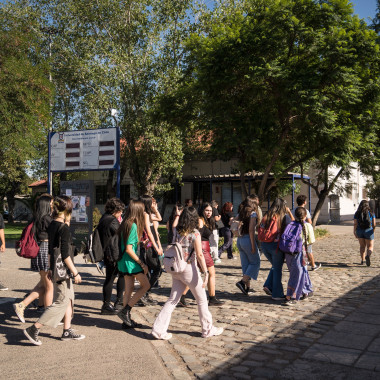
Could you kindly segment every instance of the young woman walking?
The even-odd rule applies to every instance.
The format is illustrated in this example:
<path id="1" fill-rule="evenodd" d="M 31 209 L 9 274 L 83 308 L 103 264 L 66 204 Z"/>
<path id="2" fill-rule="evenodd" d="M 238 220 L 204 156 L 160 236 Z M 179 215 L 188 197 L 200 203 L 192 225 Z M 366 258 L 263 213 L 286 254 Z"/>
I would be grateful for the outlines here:
<path id="1" fill-rule="evenodd" d="M 206 202 L 201 206 L 201 212 L 198 225 L 201 236 L 201 242 L 203 254 L 209 274 L 208 286 L 209 298 L 209 306 L 219 306 L 224 304 L 224 302 L 216 298 L 215 291 L 215 284 L 216 276 L 214 262 L 211 256 L 210 249 L 210 238 L 213 239 L 213 229 L 215 225 L 215 221 L 212 215 L 213 213 L 212 207 L 210 203 Z"/>
<path id="2" fill-rule="evenodd" d="M 139 199 L 144 205 L 144 226 L 143 241 L 140 248 L 141 256 L 142 261 L 147 265 L 148 269 L 149 282 L 152 288 L 156 284 L 162 272 L 161 267 L 161 262 L 158 256 L 162 256 L 163 252 L 161 245 L 160 239 L 154 227 L 154 221 L 161 220 L 157 207 L 153 205 L 153 198 L 148 195 L 142 195 Z M 145 296 L 141 298 L 141 303 L 144 305 L 156 305 L 157 301 L 152 298 L 148 292 Z"/>
<path id="3" fill-rule="evenodd" d="M 300 233 L 297 239 L 295 253 L 285 253 L 285 258 L 289 272 L 289 277 L 286 296 L 285 305 L 291 306 L 297 303 L 300 299 L 304 299 L 313 295 L 313 290 L 307 268 L 307 262 L 308 248 L 308 241 L 314 240 L 313 231 L 312 226 L 311 229 L 306 227 L 305 221 L 307 217 L 306 209 L 303 207 L 298 207 L 295 211 L 295 221 L 290 222 L 296 227 L 299 226 Z M 303 245 L 305 249 L 303 252 Z"/>
<path id="4" fill-rule="evenodd" d="M 205 260 L 202 251 L 200 234 L 197 229 L 198 221 L 198 213 L 194 207 L 186 207 L 181 214 L 175 233 L 174 240 L 181 243 L 185 259 L 188 263 L 187 267 L 184 272 L 172 274 L 172 287 L 170 297 L 155 320 L 152 331 L 152 335 L 157 339 L 163 339 L 167 340 L 171 338 L 172 334 L 167 332 L 170 323 L 171 315 L 179 301 L 187 285 L 193 294 L 197 302 L 199 318 L 202 328 L 202 337 L 206 338 L 209 337 L 219 335 L 223 332 L 223 328 L 213 327 L 212 317 L 207 304 L 207 297 L 204 289 L 208 281 L 208 273 Z M 197 267 L 196 262 L 196 260 L 205 276 L 203 283 Z"/>
<path id="5" fill-rule="evenodd" d="M 248 295 L 253 293 L 250 284 L 251 279 L 256 280 L 260 269 L 260 253 L 257 246 L 255 238 L 255 233 L 257 221 L 257 203 L 247 200 L 240 205 L 238 219 L 240 223 L 240 235 L 237 240 L 237 245 L 239 250 L 241 261 L 243 275 L 242 279 L 235 284 L 244 294 Z"/>
<path id="6" fill-rule="evenodd" d="M 123 297 L 125 281 L 118 271 L 117 264 L 109 261 L 105 255 L 104 260 L 106 271 L 106 277 L 103 286 L 103 304 L 101 310 L 101 314 L 106 315 L 114 315 L 123 307 Z M 110 198 L 105 205 L 105 212 L 101 218 L 97 227 L 103 250 L 104 251 L 114 235 L 116 234 L 120 226 L 119 220 L 125 208 L 124 202 L 117 198 Z M 117 277 L 117 298 L 113 306 L 111 300 L 113 284 Z"/>
<path id="7" fill-rule="evenodd" d="M 63 333 L 61 337 L 62 340 L 80 340 L 85 338 L 85 335 L 76 334 L 71 328 L 71 321 L 73 316 L 74 296 L 74 289 L 72 279 L 74 279 L 75 284 L 81 284 L 81 277 L 74 264 L 74 253 L 71 234 L 69 228 L 73 205 L 71 199 L 67 196 L 58 196 L 54 199 L 53 208 L 53 219 L 48 228 L 48 242 L 50 261 L 50 266 L 49 277 L 53 277 L 51 271 L 55 272 L 54 248 L 60 246 L 62 260 L 70 277 L 68 279 L 54 282 L 54 292 L 55 296 L 54 301 L 45 311 L 35 324 L 24 330 L 24 334 L 33 344 L 38 345 L 42 344 L 38 337 L 40 328 L 45 325 L 52 327 L 56 327 L 63 320 Z"/>
<path id="8" fill-rule="evenodd" d="M 261 249 L 264 254 L 272 266 L 265 282 L 263 290 L 269 295 L 271 295 L 273 300 L 280 301 L 284 301 L 284 293 L 282 283 L 282 269 L 284 261 L 284 253 L 278 249 L 278 245 L 279 239 L 287 223 L 287 218 L 291 221 L 295 219 L 283 199 L 277 198 L 272 204 L 270 208 L 263 218 L 259 227 L 258 239 L 261 244 Z"/>
<path id="9" fill-rule="evenodd" d="M 374 246 L 374 234 L 376 226 L 376 220 L 375 215 L 371 212 L 369 202 L 365 200 L 362 200 L 354 216 L 354 236 L 358 239 L 360 247 L 361 265 L 366 261 L 366 265 L 370 266 L 371 262 L 370 259 L 373 252 Z"/>
<path id="10" fill-rule="evenodd" d="M 221 215 L 221 220 L 224 226 L 220 229 L 220 233 L 224 239 L 224 243 L 220 248 L 218 254 L 219 258 L 221 258 L 222 252 L 227 251 L 227 259 L 233 259 L 232 247 L 233 243 L 233 238 L 232 233 L 230 227 L 231 222 L 234 217 L 233 212 L 233 205 L 230 201 L 223 204 Z"/>
<path id="11" fill-rule="evenodd" d="M 118 269 L 125 281 L 125 287 L 123 303 L 124 307 L 118 314 L 119 318 L 123 321 L 123 328 L 130 328 L 139 327 L 139 324 L 132 320 L 130 314 L 132 308 L 150 288 L 150 284 L 147 276 L 148 268 L 138 255 L 138 248 L 143 232 L 145 223 L 144 212 L 144 202 L 131 200 L 127 209 L 126 214 L 118 232 L 120 239 L 121 250 L 123 253 L 122 259 L 118 261 Z M 136 278 L 140 284 L 140 288 L 132 295 L 134 288 L 134 282 Z"/>
<path id="12" fill-rule="evenodd" d="M 16 314 L 21 322 L 25 323 L 24 314 L 26 307 L 36 299 L 39 298 L 43 303 L 42 310 L 52 304 L 53 296 L 53 282 L 48 276 L 49 267 L 48 252 L 48 228 L 52 220 L 52 209 L 53 197 L 48 194 L 43 194 L 36 200 L 36 208 L 33 223 L 34 221 L 35 237 L 39 246 L 39 251 L 36 258 L 31 259 L 31 269 L 40 273 L 40 280 L 29 295 L 22 301 L 13 305 Z"/>

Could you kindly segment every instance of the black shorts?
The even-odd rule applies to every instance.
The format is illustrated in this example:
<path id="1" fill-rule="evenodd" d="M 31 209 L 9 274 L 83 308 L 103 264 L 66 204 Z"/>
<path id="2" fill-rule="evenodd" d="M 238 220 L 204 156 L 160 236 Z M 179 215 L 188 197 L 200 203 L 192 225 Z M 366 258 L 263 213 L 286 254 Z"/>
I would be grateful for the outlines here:
<path id="1" fill-rule="evenodd" d="M 135 276 L 141 273 L 144 273 L 143 269 L 142 271 L 141 271 L 134 273 L 130 273 L 120 272 L 119 270 L 119 274 L 124 277 L 125 276 Z"/>

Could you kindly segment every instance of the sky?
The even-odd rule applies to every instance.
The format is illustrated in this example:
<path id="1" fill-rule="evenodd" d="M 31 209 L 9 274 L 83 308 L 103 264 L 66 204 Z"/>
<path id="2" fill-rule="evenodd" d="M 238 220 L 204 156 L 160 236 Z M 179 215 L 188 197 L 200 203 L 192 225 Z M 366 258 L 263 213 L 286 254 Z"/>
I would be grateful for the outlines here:
<path id="1" fill-rule="evenodd" d="M 351 0 L 354 6 L 354 12 L 358 14 L 360 18 L 364 18 L 368 24 L 369 23 L 371 22 L 367 19 L 370 18 L 374 18 L 376 13 L 376 9 L 377 5 L 376 6 L 377 1 L 375 0 Z"/>

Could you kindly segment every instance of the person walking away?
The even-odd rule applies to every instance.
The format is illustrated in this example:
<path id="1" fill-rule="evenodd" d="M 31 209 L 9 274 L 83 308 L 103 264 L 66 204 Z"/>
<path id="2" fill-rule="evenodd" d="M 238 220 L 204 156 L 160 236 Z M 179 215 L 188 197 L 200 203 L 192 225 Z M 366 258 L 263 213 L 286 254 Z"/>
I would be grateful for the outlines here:
<path id="1" fill-rule="evenodd" d="M 0 252 L 5 252 L 5 231 L 4 233 L 5 227 L 4 220 L 2 214 L 0 214 Z M 8 287 L 3 284 L 0 281 L 0 291 L 4 291 L 8 290 Z"/>
<path id="2" fill-rule="evenodd" d="M 53 276 L 57 270 L 54 255 L 54 248 L 59 246 L 63 262 L 70 277 L 68 279 L 54 282 L 54 301 L 34 324 L 23 331 L 25 335 L 33 345 L 41 345 L 42 343 L 38 337 L 40 329 L 45 325 L 55 328 L 63 320 L 63 333 L 60 340 L 81 340 L 86 336 L 75 333 L 71 326 L 71 321 L 73 316 L 74 298 L 74 289 L 72 279 L 74 279 L 75 284 L 81 284 L 81 277 L 77 269 L 74 264 L 74 253 L 71 234 L 69 228 L 73 206 L 71 199 L 67 196 L 58 196 L 54 199 L 53 208 L 53 219 L 48 228 L 48 242 L 50 261 L 50 266 L 49 277 L 53 277 L 51 271 L 53 271 Z"/>
<path id="3" fill-rule="evenodd" d="M 39 297 L 43 300 L 43 305 L 39 308 L 43 311 L 52 304 L 54 287 L 52 280 L 48 275 L 50 265 L 48 256 L 49 252 L 48 237 L 48 227 L 52 221 L 53 197 L 49 194 L 43 194 L 36 200 L 36 207 L 34 217 L 32 222 L 34 223 L 35 238 L 39 246 L 39 251 L 36 257 L 31 259 L 31 269 L 39 273 L 40 275 L 40 280 L 30 293 L 21 302 L 13 304 L 15 312 L 21 322 L 25 323 L 24 313 L 27 306 Z"/>
<path id="4" fill-rule="evenodd" d="M 178 224 L 175 233 L 174 239 L 181 244 L 185 260 L 187 261 L 187 266 L 184 272 L 178 273 L 172 273 L 172 287 L 170 296 L 154 322 L 152 330 L 152 335 L 157 339 L 169 340 L 173 335 L 167 332 L 170 322 L 171 316 L 183 293 L 186 287 L 189 287 L 196 300 L 198 307 L 198 313 L 202 329 L 202 337 L 206 338 L 222 334 L 224 328 L 218 328 L 213 325 L 212 316 L 208 308 L 207 297 L 204 289 L 208 281 L 208 273 L 206 263 L 202 251 L 200 232 L 197 230 L 198 220 L 198 213 L 194 207 L 185 207 L 179 218 Z M 196 264 L 196 260 L 205 276 L 203 282 Z"/>
<path id="5" fill-rule="evenodd" d="M 131 200 L 124 219 L 118 231 L 121 248 L 122 256 L 117 265 L 119 271 L 124 278 L 125 282 L 125 288 L 123 302 L 123 309 L 118 312 L 118 316 L 123 322 L 122 328 L 131 328 L 140 327 L 140 325 L 131 319 L 131 310 L 133 307 L 150 288 L 150 283 L 147 276 L 148 272 L 148 267 L 141 259 L 138 254 L 138 248 L 145 226 L 145 218 L 144 214 L 145 206 L 143 202 L 139 201 Z M 140 287 L 133 295 L 135 278 L 140 283 Z"/>
<path id="6" fill-rule="evenodd" d="M 271 264 L 271 268 L 263 288 L 264 292 L 271 296 L 274 301 L 283 301 L 285 297 L 282 284 L 282 269 L 284 261 L 284 253 L 279 250 L 278 247 L 279 239 L 287 224 L 286 220 L 287 218 L 293 222 L 294 218 L 285 201 L 281 198 L 276 198 L 265 215 L 264 215 L 259 227 L 258 238 L 261 244 L 261 250 Z"/>
<path id="7" fill-rule="evenodd" d="M 212 215 L 212 207 L 210 203 L 207 202 L 202 205 L 201 210 L 201 215 L 199 218 L 199 231 L 201 235 L 201 243 L 204 257 L 209 274 L 208 286 L 209 296 L 209 305 L 215 306 L 219 306 L 225 303 L 224 302 L 216 298 L 215 288 L 216 276 L 214 262 L 212 259 L 210 252 L 210 237 L 212 236 L 212 232 L 215 225 L 215 221 Z"/>
<path id="8" fill-rule="evenodd" d="M 124 277 L 120 274 L 116 263 L 109 261 L 105 254 L 104 261 L 106 269 L 106 275 L 103 287 L 103 304 L 101 310 L 101 314 L 106 315 L 116 315 L 118 311 L 123 307 L 123 296 L 125 284 Z M 115 197 L 108 200 L 105 206 L 105 212 L 101 218 L 97 227 L 99 234 L 101 244 L 104 252 L 110 242 L 112 237 L 116 234 L 120 226 L 119 221 L 125 208 L 124 202 Z M 113 306 L 111 302 L 113 283 L 117 277 L 117 296 L 116 301 Z"/>
<path id="9" fill-rule="evenodd" d="M 176 219 L 177 219 L 178 222 L 178 219 L 184 207 L 181 203 L 177 203 L 173 208 L 170 216 L 167 222 L 166 226 L 168 233 L 167 241 L 169 245 L 173 240 L 173 224 Z"/>
<path id="10" fill-rule="evenodd" d="M 374 234 L 376 227 L 376 219 L 375 215 L 371 212 L 368 201 L 362 200 L 357 210 L 354 215 L 354 236 L 358 239 L 360 247 L 361 265 L 363 265 L 365 259 L 367 267 L 371 265 L 371 256 L 373 252 L 374 246 Z"/>
<path id="11" fill-rule="evenodd" d="M 313 295 L 313 289 L 307 268 L 308 242 L 315 240 L 312 226 L 306 222 L 307 215 L 305 207 L 298 207 L 295 211 L 295 221 L 293 221 L 285 228 L 285 234 L 292 229 L 298 232 L 294 238 L 295 240 L 295 248 L 293 252 L 285 252 L 285 258 L 289 272 L 289 277 L 286 296 L 285 305 L 290 306 L 295 305 L 300 299 L 302 300 Z M 311 227 L 307 227 L 308 224 Z"/>
<path id="12" fill-rule="evenodd" d="M 230 259 L 234 258 L 232 250 L 233 246 L 233 238 L 232 233 L 230 227 L 231 222 L 234 217 L 233 212 L 233 205 L 230 201 L 223 204 L 221 215 L 221 220 L 224 226 L 220 230 L 220 235 L 223 236 L 224 242 L 220 248 L 218 253 L 219 259 L 225 250 L 227 252 L 227 258 Z"/>
<path id="13" fill-rule="evenodd" d="M 212 216 L 215 222 L 213 226 L 212 234 L 210 237 L 210 250 L 211 256 L 214 262 L 214 264 L 218 264 L 221 263 L 218 252 L 219 250 L 219 231 L 218 224 L 221 219 L 221 217 L 218 210 L 218 204 L 214 199 L 211 203 L 212 209 Z"/>
<path id="14" fill-rule="evenodd" d="M 300 195 L 296 198 L 296 202 L 298 206 L 298 207 L 302 207 L 305 208 L 307 214 L 306 218 L 306 222 L 312 225 L 312 221 L 310 212 L 309 211 L 306 207 L 307 199 L 308 198 L 304 195 Z M 315 271 L 319 269 L 320 268 L 322 264 L 320 263 L 316 263 L 314 257 L 314 255 L 312 251 L 312 245 L 308 245 L 308 256 L 311 268 L 311 270 Z"/>
<path id="15" fill-rule="evenodd" d="M 142 261 L 147 265 L 150 285 L 150 288 L 154 286 L 158 280 L 162 272 L 159 256 L 162 256 L 163 252 L 159 238 L 155 230 L 153 221 L 157 218 L 157 214 L 158 210 L 153 206 L 152 209 L 153 200 L 151 196 L 147 195 L 143 195 L 138 199 L 144 203 L 145 209 L 144 217 L 145 219 L 145 225 L 142 242 L 140 249 Z M 145 296 L 141 298 L 141 305 L 156 305 L 157 301 L 150 296 L 150 291 Z"/>
<path id="16" fill-rule="evenodd" d="M 260 268 L 260 255 L 255 238 L 255 233 L 257 221 L 257 203 L 246 200 L 244 200 L 239 208 L 239 213 L 238 218 L 240 226 L 240 235 L 237 239 L 237 245 L 239 250 L 241 261 L 243 275 L 242 279 L 235 284 L 244 294 L 249 295 L 253 293 L 250 283 L 252 279 L 257 280 Z"/>

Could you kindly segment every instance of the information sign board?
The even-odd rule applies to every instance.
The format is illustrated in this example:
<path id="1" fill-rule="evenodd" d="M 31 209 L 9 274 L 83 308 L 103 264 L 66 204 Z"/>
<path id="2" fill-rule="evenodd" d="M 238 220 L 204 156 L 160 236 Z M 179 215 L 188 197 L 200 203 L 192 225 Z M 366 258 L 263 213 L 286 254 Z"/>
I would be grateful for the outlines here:
<path id="1" fill-rule="evenodd" d="M 109 170 L 117 168 L 119 153 L 119 135 L 117 127 L 107 129 L 85 130 L 76 131 L 58 132 L 50 132 L 50 171 L 54 172 L 71 171 L 96 170 Z"/>

